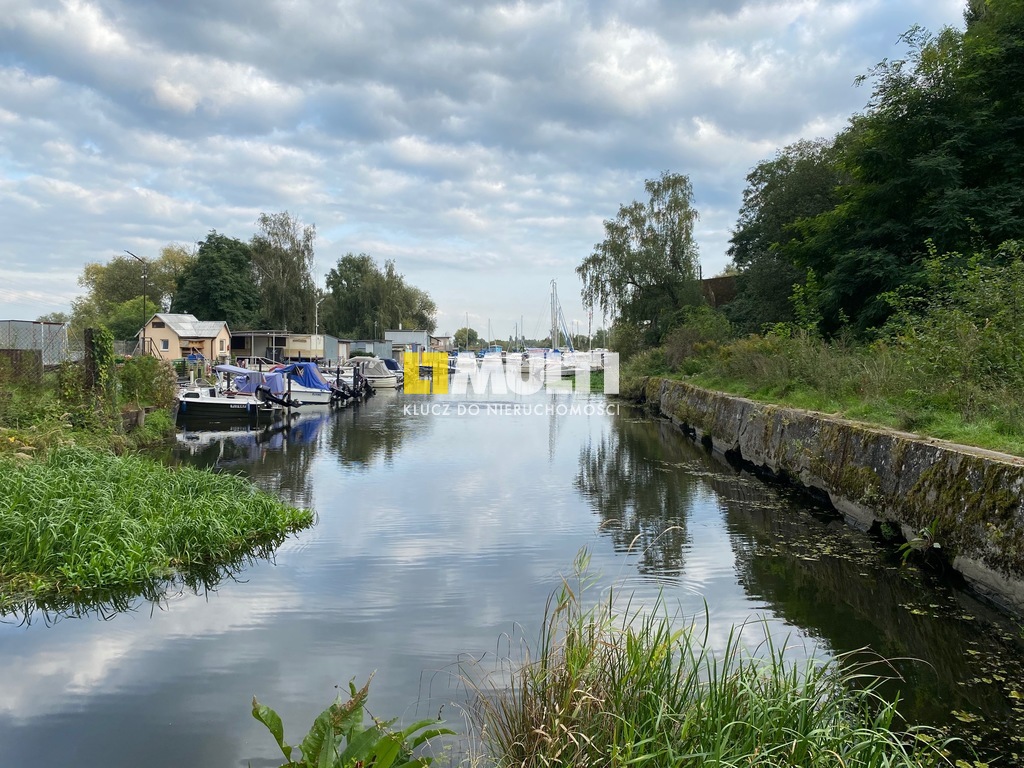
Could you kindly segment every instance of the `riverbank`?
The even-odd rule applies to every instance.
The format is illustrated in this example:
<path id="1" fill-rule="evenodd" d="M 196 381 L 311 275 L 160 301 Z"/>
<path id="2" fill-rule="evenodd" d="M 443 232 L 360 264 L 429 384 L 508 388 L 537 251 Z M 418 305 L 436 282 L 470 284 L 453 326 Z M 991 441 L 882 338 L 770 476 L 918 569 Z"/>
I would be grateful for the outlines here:
<path id="1" fill-rule="evenodd" d="M 291 532 L 312 524 L 312 512 L 295 509 L 237 477 L 189 469 L 173 470 L 138 453 L 172 438 L 175 429 L 173 413 L 174 377 L 170 367 L 149 356 L 116 362 L 108 335 L 100 333 L 90 356 L 95 368 L 71 361 L 45 373 L 19 372 L 0 365 L 0 511 L 0 610 L 59 607 L 141 593 L 158 594 L 158 584 L 174 577 L 209 585 L 219 573 L 252 554 L 268 554 Z"/>
<path id="2" fill-rule="evenodd" d="M 700 388 L 682 381 L 646 376 L 623 388 L 636 400 L 722 454 L 827 497 L 852 525 L 865 530 L 885 525 L 901 530 L 911 549 L 928 550 L 961 574 L 975 591 L 1015 614 L 1024 615 L 1024 460 L 1018 457 L 842 419 L 811 411 L 766 404 Z"/>
<path id="3" fill-rule="evenodd" d="M 73 595 L 119 591 L 140 592 L 176 575 L 228 566 L 251 552 L 270 552 L 290 533 L 312 524 L 312 512 L 294 509 L 238 477 L 188 469 L 170 469 L 133 453 L 122 456 L 75 446 L 55 448 L 38 458 L 0 457 L 0 472 L 6 480 L 0 488 L 0 609 L 30 601 L 46 604 Z"/>

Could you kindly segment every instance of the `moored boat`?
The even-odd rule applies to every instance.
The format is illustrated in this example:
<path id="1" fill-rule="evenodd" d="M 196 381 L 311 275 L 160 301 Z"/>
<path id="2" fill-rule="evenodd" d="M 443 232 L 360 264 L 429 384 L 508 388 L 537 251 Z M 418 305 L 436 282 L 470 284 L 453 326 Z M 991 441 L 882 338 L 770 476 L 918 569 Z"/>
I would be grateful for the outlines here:
<path id="1" fill-rule="evenodd" d="M 401 387 L 404 382 L 404 371 L 397 361 L 391 358 L 382 358 L 382 361 L 386 368 L 395 375 L 397 381 L 396 386 Z"/>
<path id="2" fill-rule="evenodd" d="M 269 423 L 283 414 L 284 406 L 261 399 L 258 395 L 219 391 L 217 383 L 213 383 L 200 379 L 182 387 L 176 397 L 176 419 L 181 420 L 197 420 L 217 422 L 241 422 L 251 424 Z"/>
<path id="3" fill-rule="evenodd" d="M 347 367 L 352 368 L 353 374 L 356 373 L 374 389 L 394 389 L 400 386 L 398 377 L 394 371 L 389 370 L 381 359 L 373 357 L 355 357 L 348 360 Z"/>
<path id="4" fill-rule="evenodd" d="M 350 388 L 340 382 L 332 383 L 323 374 L 315 362 L 290 363 L 274 370 L 285 378 L 286 391 L 293 398 L 307 405 L 344 405 L 354 396 Z"/>

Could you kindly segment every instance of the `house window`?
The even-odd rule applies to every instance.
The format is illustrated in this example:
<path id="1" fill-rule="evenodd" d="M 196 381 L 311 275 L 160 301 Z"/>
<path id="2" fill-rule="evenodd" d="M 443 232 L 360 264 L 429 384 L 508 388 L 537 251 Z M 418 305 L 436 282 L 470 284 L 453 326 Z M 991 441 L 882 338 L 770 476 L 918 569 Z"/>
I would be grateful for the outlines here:
<path id="1" fill-rule="evenodd" d="M 165 322 L 161 321 L 154 320 L 151 325 L 153 329 L 160 329 L 165 328 Z"/>
<path id="2" fill-rule="evenodd" d="M 166 351 L 170 350 L 169 349 L 169 340 L 165 339 L 161 339 L 161 350 Z"/>
<path id="3" fill-rule="evenodd" d="M 219 347 L 221 353 L 225 351 L 225 340 L 221 339 L 219 343 Z"/>

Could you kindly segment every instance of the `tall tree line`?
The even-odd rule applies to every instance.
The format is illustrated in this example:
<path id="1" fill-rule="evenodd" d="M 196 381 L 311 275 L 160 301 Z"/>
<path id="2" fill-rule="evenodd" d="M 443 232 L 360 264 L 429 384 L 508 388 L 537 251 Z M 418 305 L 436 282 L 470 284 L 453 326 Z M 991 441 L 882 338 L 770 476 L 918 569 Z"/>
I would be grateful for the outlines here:
<path id="1" fill-rule="evenodd" d="M 47 317 L 52 320 L 70 320 L 74 330 L 93 325 L 107 326 L 116 338 L 130 339 L 139 331 L 144 317 L 159 311 L 191 314 L 202 320 L 225 320 L 233 331 L 259 329 L 366 337 L 402 325 L 434 331 L 436 308 L 428 293 L 407 283 L 390 260 L 381 269 L 370 256 L 346 254 L 329 273 L 326 292 L 317 288 L 314 276 L 316 227 L 304 224 L 287 212 L 259 215 L 256 232 L 247 242 L 213 230 L 191 251 L 181 246 L 166 246 L 158 258 L 140 261 L 129 255 L 116 256 L 105 264 L 88 263 L 78 281 L 88 292 L 73 302 L 71 315 Z"/>
<path id="2" fill-rule="evenodd" d="M 793 319 L 785 285 L 813 274 L 821 292 L 822 331 L 833 332 L 846 325 L 862 335 L 883 324 L 892 311 L 891 294 L 928 291 L 924 271 L 929 251 L 970 253 L 993 248 L 1024 233 L 1024 0 L 971 0 L 965 11 L 965 30 L 947 28 L 934 35 L 916 26 L 902 36 L 908 54 L 903 59 L 881 62 L 861 79 L 873 87 L 865 112 L 852 116 L 845 130 L 831 140 L 802 141 L 787 147 L 751 170 L 729 252 L 740 272 L 739 300 L 728 309 L 731 318 L 745 330 L 759 330 L 762 324 Z"/>

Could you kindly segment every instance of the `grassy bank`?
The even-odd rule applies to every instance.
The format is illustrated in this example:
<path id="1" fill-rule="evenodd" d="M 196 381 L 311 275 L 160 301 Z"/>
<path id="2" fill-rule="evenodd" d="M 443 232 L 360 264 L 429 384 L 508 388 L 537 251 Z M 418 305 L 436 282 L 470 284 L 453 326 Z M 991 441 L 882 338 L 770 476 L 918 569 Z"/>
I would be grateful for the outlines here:
<path id="1" fill-rule="evenodd" d="M 628 396 L 643 376 L 661 376 L 686 380 L 696 385 L 761 401 L 835 414 L 842 417 L 988 449 L 1024 456 L 1024 405 L 1011 381 L 994 379 L 977 382 L 939 373 L 932 365 L 926 366 L 905 348 L 883 342 L 863 343 L 824 340 L 814 334 L 798 333 L 756 336 L 727 341 L 699 343 L 682 348 L 670 342 L 661 348 L 640 352 L 623 366 L 622 392 Z"/>
<path id="2" fill-rule="evenodd" d="M 895 705 L 877 695 L 878 680 L 852 657 L 796 665 L 786 661 L 784 651 L 766 642 L 756 656 L 745 651 L 734 632 L 724 653 L 715 656 L 694 626 L 678 628 L 659 604 L 651 611 L 617 607 L 613 593 L 595 607 L 584 605 L 582 580 L 552 596 L 536 654 L 514 674 L 511 686 L 480 695 L 479 727 L 498 766 L 722 766 L 843 766 L 850 768 L 953 765 L 944 750 L 947 745 L 932 729 L 899 727 Z"/>
<path id="3" fill-rule="evenodd" d="M 159 584 L 178 576 L 187 584 L 213 584 L 222 569 L 230 569 L 251 555 L 267 554 L 291 532 L 312 524 L 312 513 L 291 508 L 239 478 L 191 469 L 172 470 L 138 455 L 136 450 L 162 443 L 173 436 L 174 371 L 152 356 L 115 361 L 108 341 L 97 345 L 98 380 L 88 383 L 85 364 L 70 361 L 40 374 L 13 370 L 8 363 L 0 363 L 0 508 L 0 610 L 16 608 L 88 606 L 91 602 L 121 604 L 126 594 L 160 595 Z M 143 426 L 127 428 L 126 412 L 147 410 Z"/>
<path id="4" fill-rule="evenodd" d="M 791 300 L 797 320 L 763 327 L 761 334 L 738 338 L 724 311 L 688 306 L 680 313 L 678 325 L 662 337 L 655 349 L 624 346 L 623 390 L 628 392 L 632 381 L 647 375 L 682 377 L 698 385 L 769 402 L 815 410 L 971 445 L 1024 455 L 1024 329 L 1024 246 L 1009 241 L 996 251 L 965 255 L 929 253 L 922 284 L 881 295 L 889 319 L 875 328 L 834 327 L 823 337 L 822 294 L 812 289 L 811 272 L 806 285 L 796 285 Z"/>
<path id="5" fill-rule="evenodd" d="M 248 552 L 278 545 L 288 533 L 311 524 L 312 513 L 293 509 L 240 478 L 189 469 L 170 470 L 151 460 L 133 455 L 120 455 L 73 446 L 53 448 L 43 458 L 0 457 L 0 558 L 0 606 L 29 598 L 41 600 L 60 594 L 142 588 L 178 573 L 235 561 Z"/>

